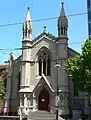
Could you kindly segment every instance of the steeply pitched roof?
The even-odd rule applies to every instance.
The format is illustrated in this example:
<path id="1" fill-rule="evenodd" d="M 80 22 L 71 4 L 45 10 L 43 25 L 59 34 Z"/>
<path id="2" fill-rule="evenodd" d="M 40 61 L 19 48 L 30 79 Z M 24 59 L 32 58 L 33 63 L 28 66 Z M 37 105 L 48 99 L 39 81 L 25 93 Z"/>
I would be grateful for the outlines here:
<path id="1" fill-rule="evenodd" d="M 34 89 L 34 90 L 38 87 L 36 86 L 42 85 L 44 84 L 40 84 L 44 82 L 45 83 L 46 83 L 49 88 L 51 92 L 55 92 L 54 91 L 51 86 L 49 82 L 44 74 L 43 73 L 40 79 L 37 83 Z"/>
<path id="2" fill-rule="evenodd" d="M 30 8 L 28 6 L 28 9 L 25 21 L 31 21 L 30 12 Z"/>
<path id="3" fill-rule="evenodd" d="M 61 17 L 65 16 L 65 12 L 63 4 L 64 4 L 62 1 L 62 6 L 60 14 L 60 18 Z"/>
<path id="4" fill-rule="evenodd" d="M 52 41 L 57 39 L 58 38 L 48 32 L 44 31 L 38 35 L 33 41 L 33 43 L 37 41 L 43 36 L 45 35 L 46 36 L 51 40 L 52 40 Z"/>
<path id="5" fill-rule="evenodd" d="M 80 55 L 78 52 L 69 47 L 68 48 L 68 55 L 72 56 L 79 55 Z"/>

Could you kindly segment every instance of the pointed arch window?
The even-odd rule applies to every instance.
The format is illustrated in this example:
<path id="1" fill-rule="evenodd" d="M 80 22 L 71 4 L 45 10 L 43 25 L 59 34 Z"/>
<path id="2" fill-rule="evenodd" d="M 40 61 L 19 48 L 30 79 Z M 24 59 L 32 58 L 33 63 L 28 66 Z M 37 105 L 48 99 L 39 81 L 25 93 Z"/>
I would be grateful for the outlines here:
<path id="1" fill-rule="evenodd" d="M 47 62 L 47 75 L 50 75 L 50 57 L 48 57 Z"/>
<path id="2" fill-rule="evenodd" d="M 39 62 L 39 74 L 41 77 L 42 69 L 42 61 L 40 57 Z"/>
<path id="3" fill-rule="evenodd" d="M 43 61 L 43 74 L 46 75 L 46 58 L 44 58 Z"/>
<path id="4" fill-rule="evenodd" d="M 66 32 L 65 33 L 66 29 L 64 26 L 64 36 Z"/>
<path id="5" fill-rule="evenodd" d="M 61 35 L 63 35 L 63 27 L 61 27 Z"/>
<path id="6" fill-rule="evenodd" d="M 51 68 L 50 63 L 50 56 L 46 50 L 42 50 L 40 53 L 40 55 L 38 57 L 39 71 L 39 75 L 41 76 L 43 74 L 47 76 L 51 75 L 50 74 L 50 66 Z"/>

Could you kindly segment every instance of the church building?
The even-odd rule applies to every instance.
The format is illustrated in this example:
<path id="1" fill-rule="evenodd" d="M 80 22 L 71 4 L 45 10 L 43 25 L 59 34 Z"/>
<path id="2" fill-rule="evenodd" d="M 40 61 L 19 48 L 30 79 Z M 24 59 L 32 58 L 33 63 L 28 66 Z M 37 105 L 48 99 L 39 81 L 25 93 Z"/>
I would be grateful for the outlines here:
<path id="1" fill-rule="evenodd" d="M 67 59 L 74 56 L 80 54 L 78 53 L 68 46 L 68 37 L 67 33 L 68 29 L 68 19 L 65 13 L 64 6 L 62 2 L 62 5 L 57 25 L 58 29 L 58 35 L 56 36 L 53 35 L 46 30 L 46 26 L 44 26 L 44 30 L 37 37 L 33 39 L 32 36 L 32 25 L 30 13 L 30 9 L 28 8 L 27 14 L 24 22 L 23 24 L 22 53 L 17 59 L 14 59 L 13 53 L 10 54 L 9 66 L 8 70 L 7 89 L 5 99 L 5 105 L 4 112 L 8 112 L 9 115 L 11 112 L 14 116 L 17 112 L 20 116 L 21 120 L 26 115 L 28 115 L 29 119 L 34 120 L 32 119 L 41 120 L 52 120 L 56 119 L 56 115 L 59 114 L 58 119 L 65 118 L 65 119 L 69 119 L 73 117 L 75 118 L 79 116 L 84 113 L 84 114 L 88 114 L 88 111 L 87 98 L 84 94 L 84 93 L 78 91 L 75 86 L 70 76 L 67 75 L 64 69 L 64 65 L 65 65 Z"/>

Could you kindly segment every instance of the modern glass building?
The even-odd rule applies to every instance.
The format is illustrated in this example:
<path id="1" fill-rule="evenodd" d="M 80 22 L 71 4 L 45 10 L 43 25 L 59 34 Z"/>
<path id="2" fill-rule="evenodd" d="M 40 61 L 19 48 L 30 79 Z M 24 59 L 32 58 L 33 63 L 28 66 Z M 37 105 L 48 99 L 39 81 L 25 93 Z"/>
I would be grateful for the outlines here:
<path id="1" fill-rule="evenodd" d="M 88 34 L 91 35 L 91 0 L 87 0 L 87 6 L 88 18 Z"/>

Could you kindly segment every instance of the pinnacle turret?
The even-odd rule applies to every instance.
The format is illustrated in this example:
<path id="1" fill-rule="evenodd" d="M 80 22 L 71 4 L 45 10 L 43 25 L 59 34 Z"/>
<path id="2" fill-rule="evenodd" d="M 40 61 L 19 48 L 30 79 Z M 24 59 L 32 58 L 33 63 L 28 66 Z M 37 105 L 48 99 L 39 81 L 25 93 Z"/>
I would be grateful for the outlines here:
<path id="1" fill-rule="evenodd" d="M 58 37 L 62 37 L 60 36 L 64 37 L 63 36 L 67 37 L 67 32 L 68 24 L 68 20 L 65 14 L 64 5 L 63 1 L 62 4 L 60 15 L 58 19 Z"/>
<path id="2" fill-rule="evenodd" d="M 62 1 L 61 5 L 62 3 L 61 13 L 60 11 L 60 16 L 65 16 L 64 4 Z"/>
<path id="3" fill-rule="evenodd" d="M 30 8 L 28 6 L 28 9 L 25 21 L 31 21 L 30 12 Z"/>
<path id="4" fill-rule="evenodd" d="M 30 8 L 28 6 L 27 14 L 25 20 L 23 24 L 23 39 L 25 40 L 26 39 L 30 39 L 31 41 L 32 37 L 32 24 L 30 14 Z"/>

